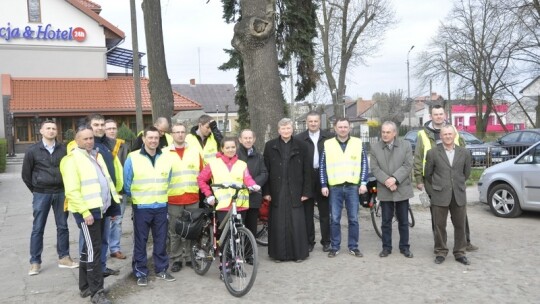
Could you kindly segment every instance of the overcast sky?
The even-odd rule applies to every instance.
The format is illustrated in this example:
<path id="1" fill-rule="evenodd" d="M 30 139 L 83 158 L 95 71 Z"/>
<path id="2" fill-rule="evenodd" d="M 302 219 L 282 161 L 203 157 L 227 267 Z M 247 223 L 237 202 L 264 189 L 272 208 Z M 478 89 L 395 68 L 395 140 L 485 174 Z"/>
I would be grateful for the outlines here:
<path id="1" fill-rule="evenodd" d="M 196 79 L 197 83 L 214 84 L 235 84 L 236 71 L 222 72 L 216 68 L 229 58 L 222 50 L 232 48 L 230 42 L 233 35 L 233 25 L 225 24 L 222 18 L 221 0 L 211 0 L 207 5 L 205 0 L 161 0 L 165 49 L 168 73 L 173 84 L 187 84 L 191 78 Z M 430 39 L 435 34 L 440 22 L 448 13 L 452 4 L 452 0 L 394 0 L 393 4 L 398 22 L 387 34 L 378 54 L 367 62 L 368 66 L 360 66 L 349 71 L 346 95 L 355 98 L 371 99 L 372 93 L 401 89 L 407 95 L 407 71 L 406 67 L 407 53 L 412 45 L 416 46 L 410 53 L 411 74 L 418 53 L 424 50 Z M 92 0 L 102 6 L 101 16 L 125 32 L 126 40 L 120 47 L 132 49 L 129 0 Z M 139 48 L 140 52 L 146 52 L 143 24 L 143 16 L 140 8 L 141 0 L 136 0 L 138 10 Z M 419 88 L 415 79 L 411 76 L 411 97 L 429 95 L 429 88 Z M 433 91 L 446 96 L 445 84 L 434 84 Z M 285 95 L 289 96 L 288 90 L 289 86 L 284 86 Z M 112 69 L 116 71 L 125 71 L 122 69 Z"/>

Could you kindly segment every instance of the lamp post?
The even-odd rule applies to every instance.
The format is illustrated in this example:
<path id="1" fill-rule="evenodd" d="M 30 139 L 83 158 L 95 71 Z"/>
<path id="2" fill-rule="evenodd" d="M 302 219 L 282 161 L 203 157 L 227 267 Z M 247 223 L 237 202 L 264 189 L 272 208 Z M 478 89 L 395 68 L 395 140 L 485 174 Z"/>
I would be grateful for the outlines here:
<path id="1" fill-rule="evenodd" d="M 407 102 L 408 102 L 410 106 L 409 121 L 409 128 L 411 128 L 412 127 L 411 118 L 413 111 L 413 107 L 410 96 L 410 85 L 409 66 L 409 57 L 410 53 L 414 47 L 414 45 L 412 45 L 407 54 L 407 62 L 406 60 L 407 67 L 407 85 L 408 89 L 407 94 Z"/>

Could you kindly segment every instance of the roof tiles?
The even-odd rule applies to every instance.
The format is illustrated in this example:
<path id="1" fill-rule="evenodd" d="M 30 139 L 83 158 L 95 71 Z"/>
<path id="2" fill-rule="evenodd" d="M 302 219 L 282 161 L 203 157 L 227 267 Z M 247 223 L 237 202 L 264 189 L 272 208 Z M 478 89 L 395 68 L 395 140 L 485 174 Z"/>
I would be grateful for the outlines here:
<path id="1" fill-rule="evenodd" d="M 112 77 L 108 79 L 49 79 L 11 78 L 11 91 L 10 111 L 14 113 L 34 113 L 38 112 L 49 113 L 71 113 L 97 110 L 101 113 L 122 112 L 135 112 L 134 86 L 132 77 Z M 194 101 L 173 91 L 175 112 L 185 110 L 202 109 L 201 105 Z M 149 79 L 141 79 L 141 89 L 143 112 L 151 112 L 151 101 L 148 86 Z"/>

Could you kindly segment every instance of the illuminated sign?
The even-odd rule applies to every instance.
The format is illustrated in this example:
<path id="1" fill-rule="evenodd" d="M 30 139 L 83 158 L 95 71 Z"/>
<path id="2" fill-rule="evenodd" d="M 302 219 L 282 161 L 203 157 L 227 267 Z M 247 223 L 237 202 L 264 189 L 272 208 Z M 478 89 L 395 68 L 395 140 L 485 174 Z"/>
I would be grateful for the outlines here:
<path id="1" fill-rule="evenodd" d="M 6 27 L 0 27 L 0 39 L 4 39 L 5 41 L 9 41 L 13 39 L 40 40 L 47 41 L 47 40 L 62 41 L 70 41 L 74 40 L 78 42 L 83 42 L 86 38 L 87 35 L 85 30 L 80 27 L 70 27 L 66 29 L 56 29 L 50 24 L 45 25 L 27 26 L 23 28 L 21 27 L 12 27 L 10 23 L 8 22 Z"/>

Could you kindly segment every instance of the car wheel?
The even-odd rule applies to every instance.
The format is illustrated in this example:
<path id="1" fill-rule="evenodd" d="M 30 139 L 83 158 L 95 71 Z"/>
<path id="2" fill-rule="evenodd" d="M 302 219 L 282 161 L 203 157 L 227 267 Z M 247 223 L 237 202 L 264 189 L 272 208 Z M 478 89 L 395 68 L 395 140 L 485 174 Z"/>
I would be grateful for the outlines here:
<path id="1" fill-rule="evenodd" d="M 491 210 L 495 215 L 499 217 L 510 218 L 519 216 L 522 212 L 517 195 L 513 188 L 507 184 L 500 184 L 495 186 L 489 191 L 488 198 L 489 205 Z"/>

